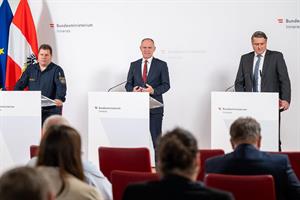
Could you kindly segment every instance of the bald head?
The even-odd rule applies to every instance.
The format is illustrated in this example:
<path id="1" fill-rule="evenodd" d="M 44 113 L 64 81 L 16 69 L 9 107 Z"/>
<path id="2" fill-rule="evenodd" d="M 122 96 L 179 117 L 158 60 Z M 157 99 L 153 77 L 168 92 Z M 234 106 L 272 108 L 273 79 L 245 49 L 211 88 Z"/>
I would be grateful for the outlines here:
<path id="1" fill-rule="evenodd" d="M 49 117 L 44 121 L 43 128 L 43 133 L 44 133 L 51 127 L 55 125 L 61 125 L 70 126 L 70 124 L 65 118 L 60 115 L 53 115 Z"/>

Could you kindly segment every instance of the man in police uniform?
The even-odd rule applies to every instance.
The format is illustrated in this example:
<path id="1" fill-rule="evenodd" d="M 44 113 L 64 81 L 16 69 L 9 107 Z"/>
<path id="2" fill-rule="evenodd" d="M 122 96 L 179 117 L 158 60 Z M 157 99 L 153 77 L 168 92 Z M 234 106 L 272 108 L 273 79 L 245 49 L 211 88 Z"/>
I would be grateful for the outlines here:
<path id="1" fill-rule="evenodd" d="M 30 91 L 41 91 L 41 94 L 51 99 L 54 99 L 56 106 L 44 107 L 42 109 L 42 124 L 46 118 L 52 115 L 57 114 L 62 114 L 62 105 L 65 100 L 66 92 L 66 82 L 64 73 L 63 69 L 59 66 L 51 62 L 52 58 L 52 49 L 50 45 L 46 44 L 42 44 L 39 48 L 38 57 L 38 63 L 29 65 L 23 73 L 21 77 L 16 84 L 14 90 L 24 90 L 27 86 Z"/>

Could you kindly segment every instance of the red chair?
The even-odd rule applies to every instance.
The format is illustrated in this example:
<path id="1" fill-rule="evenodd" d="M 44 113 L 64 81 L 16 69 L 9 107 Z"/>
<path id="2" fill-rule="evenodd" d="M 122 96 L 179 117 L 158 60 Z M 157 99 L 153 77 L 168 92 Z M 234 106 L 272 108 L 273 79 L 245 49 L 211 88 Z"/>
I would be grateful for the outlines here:
<path id="1" fill-rule="evenodd" d="M 235 175 L 213 174 L 208 174 L 205 178 L 205 185 L 210 187 L 215 188 L 226 191 L 231 192 L 236 200 L 276 200 L 275 189 L 274 181 L 272 175 Z"/>
<path id="2" fill-rule="evenodd" d="M 288 155 L 290 162 L 291 166 L 293 169 L 295 173 L 299 180 L 300 180 L 300 152 L 271 152 L 269 153 L 278 154 L 283 154 Z"/>
<path id="3" fill-rule="evenodd" d="M 111 172 L 114 170 L 135 171 L 140 172 L 151 172 L 151 168 L 150 155 L 149 150 L 146 148 L 120 148 L 104 147 L 100 147 L 98 148 L 99 160 L 99 165 L 101 170 L 106 177 L 110 180 L 111 180 Z"/>
<path id="4" fill-rule="evenodd" d="M 129 184 L 134 183 L 140 182 L 147 181 L 159 180 L 159 177 L 157 173 L 145 172 L 122 171 L 119 170 L 113 170 L 111 174 L 111 178 L 113 195 L 113 199 L 116 200 L 121 200 L 124 192 L 126 188 Z"/>
<path id="5" fill-rule="evenodd" d="M 31 145 L 30 148 L 30 158 L 32 158 L 38 156 L 39 145 L 38 147 L 38 145 Z"/>
<path id="6" fill-rule="evenodd" d="M 201 149 L 199 150 L 200 156 L 200 170 L 198 175 L 197 180 L 203 181 L 204 180 L 205 168 L 205 161 L 209 158 L 217 156 L 223 155 L 225 154 L 223 150 L 221 149 Z"/>

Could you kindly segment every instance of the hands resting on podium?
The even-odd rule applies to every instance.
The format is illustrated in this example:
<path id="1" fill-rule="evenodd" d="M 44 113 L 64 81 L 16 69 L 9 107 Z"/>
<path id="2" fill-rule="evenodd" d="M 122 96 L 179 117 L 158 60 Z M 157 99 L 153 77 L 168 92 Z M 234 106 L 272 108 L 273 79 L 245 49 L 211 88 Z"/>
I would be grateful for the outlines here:
<path id="1" fill-rule="evenodd" d="M 147 84 L 146 83 L 146 88 L 140 87 L 141 86 L 136 86 L 133 88 L 133 92 L 149 92 L 147 93 L 153 94 L 154 92 L 154 90 L 151 85 Z"/>

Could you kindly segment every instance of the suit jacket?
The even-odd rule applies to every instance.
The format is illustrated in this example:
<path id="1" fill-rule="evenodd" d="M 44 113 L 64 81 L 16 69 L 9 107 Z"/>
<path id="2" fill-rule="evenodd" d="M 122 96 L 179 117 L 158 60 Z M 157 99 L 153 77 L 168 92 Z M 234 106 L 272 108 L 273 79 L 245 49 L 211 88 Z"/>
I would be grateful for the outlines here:
<path id="1" fill-rule="evenodd" d="M 206 188 L 201 184 L 197 182 L 193 182 L 183 177 L 174 175 L 170 175 L 159 181 L 154 181 L 137 184 L 129 185 L 126 189 L 123 196 L 123 200 L 169 200 L 167 199 L 174 200 L 202 200 L 200 199 L 207 200 L 228 200 L 233 199 L 231 194 L 226 192 L 220 192 L 222 191 Z"/>
<path id="2" fill-rule="evenodd" d="M 285 61 L 281 52 L 267 50 L 265 55 L 261 77 L 261 92 L 278 92 L 280 99 L 288 101 L 290 104 L 291 96 L 291 90 L 290 81 Z M 253 87 L 252 76 L 253 78 L 253 64 L 255 53 L 251 52 L 246 54 L 241 57 L 240 63 L 235 82 L 235 90 L 240 91 L 251 92 Z"/>
<path id="3" fill-rule="evenodd" d="M 162 103 L 163 103 L 163 99 L 162 94 L 168 91 L 170 87 L 169 76 L 168 70 L 167 63 L 163 61 L 153 57 L 151 64 L 150 69 L 147 76 L 147 81 L 146 83 L 152 86 L 154 90 L 154 94 L 150 95 L 152 97 Z M 132 91 L 135 86 L 146 87 L 145 84 L 142 79 L 142 71 L 141 67 L 142 63 L 142 59 L 140 59 L 136 61 L 131 63 L 130 68 L 128 73 L 127 82 L 125 86 L 126 90 L 128 91 Z M 163 114 L 163 106 L 162 108 L 157 108 L 149 110 L 151 114 Z"/>
<path id="4" fill-rule="evenodd" d="M 235 175 L 256 175 L 269 174 L 273 176 L 275 183 L 275 185 L 277 200 L 293 200 L 300 199 L 300 183 L 294 172 L 291 167 L 287 156 L 285 155 L 269 154 L 265 152 L 260 151 L 252 145 L 248 144 L 241 144 L 231 153 L 221 156 L 211 158 L 206 161 L 205 166 L 206 173 L 232 174 Z"/>

